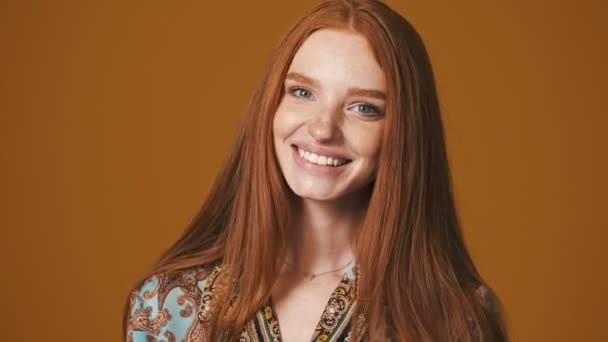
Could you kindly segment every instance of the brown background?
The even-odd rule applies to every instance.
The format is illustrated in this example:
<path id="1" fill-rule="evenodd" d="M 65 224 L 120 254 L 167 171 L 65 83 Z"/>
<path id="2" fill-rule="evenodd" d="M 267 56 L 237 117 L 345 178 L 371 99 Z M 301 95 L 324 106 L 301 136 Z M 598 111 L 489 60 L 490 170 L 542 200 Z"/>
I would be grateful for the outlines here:
<path id="1" fill-rule="evenodd" d="M 0 103 L 1 199 L 3 276 L 2 341 L 119 341 L 121 308 L 129 287 L 180 232 L 200 205 L 235 133 L 244 108 L 273 46 L 284 32 L 315 1 L 139 1 L 4 1 L 0 4 L 1 52 Z M 415 24 L 428 45 L 438 81 L 457 196 L 467 240 L 478 266 L 504 302 L 513 341 L 608 341 L 606 253 L 606 146 L 607 13 L 604 1 L 515 0 L 510 2 L 413 0 L 388 2 Z"/>

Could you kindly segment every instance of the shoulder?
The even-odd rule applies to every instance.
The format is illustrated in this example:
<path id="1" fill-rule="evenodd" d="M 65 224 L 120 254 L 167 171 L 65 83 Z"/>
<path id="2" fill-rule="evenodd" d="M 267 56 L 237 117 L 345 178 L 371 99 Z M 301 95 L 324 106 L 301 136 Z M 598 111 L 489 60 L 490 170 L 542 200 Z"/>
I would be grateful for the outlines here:
<path id="1" fill-rule="evenodd" d="M 207 280 L 216 268 L 215 266 L 202 266 L 194 268 L 155 274 L 144 280 L 141 285 L 132 291 L 130 295 L 127 325 L 127 341 L 147 341 L 151 338 L 163 338 L 169 340 L 197 340 L 198 326 L 197 315 Z"/>
<path id="2" fill-rule="evenodd" d="M 492 289 L 488 285 L 481 283 L 476 283 L 475 286 L 475 292 L 477 299 L 481 305 L 486 311 L 494 314 L 498 314 L 500 309 L 500 305 L 497 297 Z"/>
<path id="3" fill-rule="evenodd" d="M 479 283 L 475 285 L 475 294 L 478 302 L 483 310 L 485 323 L 483 327 L 480 327 L 486 341 L 508 341 L 508 336 L 507 331 L 503 319 L 503 313 L 502 306 L 498 297 L 492 289 L 487 284 Z"/>

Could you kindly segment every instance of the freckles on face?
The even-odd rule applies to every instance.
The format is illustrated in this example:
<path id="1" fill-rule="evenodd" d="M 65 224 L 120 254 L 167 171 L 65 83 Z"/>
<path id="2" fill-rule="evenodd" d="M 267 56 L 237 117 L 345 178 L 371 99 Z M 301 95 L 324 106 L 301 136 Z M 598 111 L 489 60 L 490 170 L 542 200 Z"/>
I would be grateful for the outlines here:
<path id="1" fill-rule="evenodd" d="M 373 181 L 376 172 L 384 127 L 386 79 L 365 37 L 357 33 L 326 29 L 313 32 L 296 52 L 284 82 L 284 93 L 273 120 L 273 135 L 276 155 L 282 172 L 290 188 L 300 197 L 316 200 L 336 199 L 359 190 Z"/>

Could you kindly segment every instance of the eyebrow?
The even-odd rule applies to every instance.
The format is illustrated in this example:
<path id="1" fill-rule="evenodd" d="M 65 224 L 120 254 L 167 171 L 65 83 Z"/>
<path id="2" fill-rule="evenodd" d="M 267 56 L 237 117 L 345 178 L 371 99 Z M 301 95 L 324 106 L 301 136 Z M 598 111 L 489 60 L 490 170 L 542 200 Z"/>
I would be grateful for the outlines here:
<path id="1" fill-rule="evenodd" d="M 373 98 L 384 100 L 386 99 L 386 94 L 383 92 L 378 90 L 370 89 L 355 88 L 351 88 L 349 91 L 349 95 L 354 95 Z"/>
<path id="2" fill-rule="evenodd" d="M 311 78 L 300 73 L 294 72 L 290 72 L 286 75 L 286 79 L 290 79 L 295 81 L 298 82 L 305 83 L 312 86 L 317 88 L 320 87 L 320 83 L 318 81 Z"/>
<path id="3" fill-rule="evenodd" d="M 384 100 L 386 99 L 386 94 L 381 91 L 373 89 L 367 89 L 355 87 L 349 89 L 348 94 L 350 96 L 356 95 Z M 320 82 L 314 79 L 297 72 L 289 72 L 286 76 L 286 78 L 294 81 L 304 83 L 316 88 L 320 88 Z"/>

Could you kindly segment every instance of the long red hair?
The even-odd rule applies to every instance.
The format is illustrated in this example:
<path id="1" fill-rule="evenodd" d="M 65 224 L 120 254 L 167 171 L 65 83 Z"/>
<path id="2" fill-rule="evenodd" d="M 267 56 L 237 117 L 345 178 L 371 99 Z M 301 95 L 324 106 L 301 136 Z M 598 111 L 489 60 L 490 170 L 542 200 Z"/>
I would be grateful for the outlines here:
<path id="1" fill-rule="evenodd" d="M 479 275 L 465 247 L 454 202 L 440 110 L 430 61 L 420 36 L 404 18 L 378 0 L 328 0 L 320 3 L 299 20 L 280 42 L 250 103 L 241 129 L 222 170 L 199 212 L 181 236 L 163 255 L 148 275 L 221 262 L 223 270 L 220 277 L 224 288 L 215 302 L 214 315 L 207 336 L 216 341 L 221 335 L 233 341 L 244 325 L 268 299 L 283 260 L 288 240 L 293 194 L 283 178 L 274 152 L 272 136 L 272 120 L 283 94 L 284 79 L 295 52 L 312 32 L 325 28 L 354 31 L 366 37 L 386 76 L 387 88 L 385 132 L 379 165 L 365 217 L 357 233 L 355 253 L 360 276 L 353 334 L 385 340 L 387 336 L 398 341 L 507 341 L 498 300 Z M 239 283 L 238 296 L 232 297 L 237 279 Z"/>

